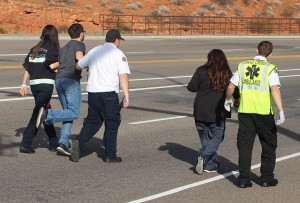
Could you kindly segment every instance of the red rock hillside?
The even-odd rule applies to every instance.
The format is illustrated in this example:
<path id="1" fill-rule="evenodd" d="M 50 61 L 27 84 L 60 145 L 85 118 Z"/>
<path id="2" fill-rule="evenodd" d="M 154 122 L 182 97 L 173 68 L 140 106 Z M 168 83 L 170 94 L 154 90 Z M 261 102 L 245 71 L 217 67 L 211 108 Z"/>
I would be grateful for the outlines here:
<path id="1" fill-rule="evenodd" d="M 88 32 L 97 34 L 100 31 L 102 15 L 128 15 L 151 16 L 211 16 L 234 17 L 251 17 L 300 18 L 300 4 L 299 0 L 210 0 L 212 1 L 204 0 L 1 0 L 0 5 L 0 34 L 33 34 L 40 33 L 42 27 L 47 24 L 52 24 L 58 27 L 60 32 L 65 32 L 68 26 L 73 23 L 82 23 Z"/>

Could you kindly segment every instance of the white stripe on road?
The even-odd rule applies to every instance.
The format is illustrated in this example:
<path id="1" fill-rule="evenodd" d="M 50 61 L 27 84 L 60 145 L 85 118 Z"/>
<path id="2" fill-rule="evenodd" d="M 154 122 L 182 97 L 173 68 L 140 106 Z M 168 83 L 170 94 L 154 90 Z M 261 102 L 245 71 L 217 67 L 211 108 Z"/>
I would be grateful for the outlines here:
<path id="1" fill-rule="evenodd" d="M 129 79 L 130 82 L 140 81 L 157 80 L 171 79 L 188 78 L 192 77 L 192 75 L 188 75 L 186 76 L 175 76 L 165 77 L 149 78 L 133 79 Z M 13 87 L 4 87 L 0 88 L 0 90 L 11 89 L 19 89 L 20 87 L 21 86 L 17 86 Z M 300 75 L 290 75 L 286 76 L 279 76 L 280 78 L 289 77 L 299 77 Z M 282 71 L 293 71 L 300 70 L 300 69 L 291 69 L 287 70 L 279 70 Z M 81 84 L 87 84 L 87 82 L 81 82 Z M 172 86 L 165 86 L 168 87 L 174 87 Z M 143 90 L 142 88 L 139 89 Z M 27 87 L 29 87 L 28 85 Z M 130 91 L 132 91 L 131 89 Z M 137 91 L 136 89 L 135 91 Z"/>
<path id="2" fill-rule="evenodd" d="M 155 87 L 141 88 L 131 89 L 128 91 L 132 92 L 137 91 L 150 90 L 161 89 L 168 88 L 179 87 L 186 86 L 186 84 L 182 85 L 178 85 L 162 86 Z M 15 101 L 24 100 L 33 99 L 33 97 L 23 97 L 19 98 L 5 99 L 0 99 L 0 102 Z M 86 95 L 88 94 L 87 92 L 83 92 L 82 95 Z M 58 97 L 58 95 L 52 95 L 52 97 Z M 19 88 L 21 87 L 17 87 L 15 88 Z M 119 91 L 122 92 L 122 90 Z"/>
<path id="3" fill-rule="evenodd" d="M 223 52 L 236 51 L 241 51 L 245 49 L 226 49 L 222 51 L 225 51 Z"/>
<path id="4" fill-rule="evenodd" d="M 126 54 L 150 54 L 155 52 L 152 51 L 148 51 L 150 52 L 126 52 Z"/>
<path id="5" fill-rule="evenodd" d="M 28 54 L 0 54 L 0 56 L 26 56 Z"/>
<path id="6" fill-rule="evenodd" d="M 189 78 L 193 76 L 191 75 L 187 76 L 177 76 L 165 77 L 151 78 L 134 79 L 130 79 L 129 81 L 131 82 L 136 81 L 144 81 L 153 80 L 157 80 L 172 79 L 185 78 Z"/>
<path id="7" fill-rule="evenodd" d="M 164 192 L 153 195 L 136 200 L 128 202 L 129 203 L 140 203 L 144 202 L 149 201 L 163 197 L 180 192 L 184 190 L 185 190 L 196 187 L 213 182 L 219 180 L 223 179 L 230 176 L 235 175 L 239 173 L 238 171 L 232 171 L 221 175 L 215 176 L 215 177 L 204 180 L 190 184 L 172 189 Z M 278 162 L 300 156 L 300 152 L 296 153 L 279 158 L 276 159 L 276 162 Z M 251 169 L 255 169 L 260 167 L 260 164 L 258 164 L 252 166 Z"/>
<path id="8" fill-rule="evenodd" d="M 187 86 L 187 84 L 182 84 L 184 85 L 177 85 L 163 86 L 154 87 L 140 88 L 131 89 L 128 91 L 132 92 L 137 91 L 147 90 L 160 89 L 168 88 L 179 87 Z"/>
<path id="9" fill-rule="evenodd" d="M 152 51 L 148 51 L 150 52 L 125 52 L 128 54 L 150 54 L 155 52 Z M 0 54 L 0 56 L 25 56 L 28 54 Z"/>
<path id="10" fill-rule="evenodd" d="M 130 92 L 148 90 L 160 89 L 169 88 L 180 87 L 187 86 L 187 84 L 182 84 L 184 85 L 174 85 L 164 86 L 152 87 L 129 89 Z M 191 76 L 172 76 L 170 77 L 152 78 L 136 79 L 132 79 L 129 81 L 134 81 L 151 80 L 170 79 L 182 78 L 193 77 Z M 20 98 L 4 99 L 0 99 L 0 102 L 13 101 L 24 100 L 33 99 L 33 97 L 24 97 Z M 21 86 L 18 86 L 14 87 L 4 87 L 0 88 L 0 90 L 13 89 L 19 89 L 20 87 Z M 278 76 L 281 78 L 298 77 L 300 76 L 300 75 L 289 75 L 285 76 Z M 80 84 L 85 84 L 88 82 L 83 82 Z M 82 95 L 86 95 L 88 93 L 82 93 Z M 300 70 L 300 69 L 289 69 L 292 70 Z M 53 95 L 53 97 L 57 97 L 57 95 Z M 28 85 L 27 87 L 29 87 Z"/>
<path id="11" fill-rule="evenodd" d="M 280 69 L 279 72 L 283 72 L 292 71 L 296 71 L 300 70 L 300 69 L 286 69 L 284 70 Z"/>
<path id="12" fill-rule="evenodd" d="M 279 76 L 280 78 L 284 78 L 295 77 L 299 77 L 300 75 L 288 75 L 286 76 Z"/>
<path id="13" fill-rule="evenodd" d="M 186 118 L 188 116 L 175 116 L 177 117 L 172 117 L 157 119 L 143 121 L 135 122 L 127 123 L 130 124 L 134 125 L 138 124 L 141 124 L 155 122 L 163 121 L 168 120 L 178 119 L 182 118 Z"/>

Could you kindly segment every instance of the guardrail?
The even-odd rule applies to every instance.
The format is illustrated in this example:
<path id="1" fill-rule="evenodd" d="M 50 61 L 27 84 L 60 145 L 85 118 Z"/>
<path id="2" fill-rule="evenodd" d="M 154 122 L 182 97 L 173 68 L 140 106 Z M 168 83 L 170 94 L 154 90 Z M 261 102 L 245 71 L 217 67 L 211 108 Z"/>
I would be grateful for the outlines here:
<path id="1" fill-rule="evenodd" d="M 284 18 L 251 17 L 208 17 L 176 16 L 143 16 L 121 15 L 99 15 L 99 28 L 101 33 L 104 34 L 108 30 L 112 28 L 119 29 L 123 34 L 134 35 L 300 35 L 300 19 Z"/>

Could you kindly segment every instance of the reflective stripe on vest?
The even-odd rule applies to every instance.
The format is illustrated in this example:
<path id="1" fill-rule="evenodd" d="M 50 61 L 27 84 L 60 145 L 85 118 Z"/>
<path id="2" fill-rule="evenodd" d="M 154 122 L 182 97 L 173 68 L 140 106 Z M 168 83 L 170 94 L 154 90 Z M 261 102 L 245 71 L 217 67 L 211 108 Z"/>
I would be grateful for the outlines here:
<path id="1" fill-rule="evenodd" d="M 275 66 L 272 64 L 264 60 L 248 60 L 239 64 L 238 68 L 239 78 L 239 84 L 241 98 L 240 99 L 239 113 L 252 113 L 264 115 L 267 115 L 271 113 L 274 114 L 273 103 L 269 85 L 268 77 L 270 73 L 271 73 Z"/>
<path id="2" fill-rule="evenodd" d="M 32 79 L 34 80 L 30 80 L 30 85 L 45 84 L 50 84 L 54 85 L 55 84 L 55 80 L 51 79 Z"/>

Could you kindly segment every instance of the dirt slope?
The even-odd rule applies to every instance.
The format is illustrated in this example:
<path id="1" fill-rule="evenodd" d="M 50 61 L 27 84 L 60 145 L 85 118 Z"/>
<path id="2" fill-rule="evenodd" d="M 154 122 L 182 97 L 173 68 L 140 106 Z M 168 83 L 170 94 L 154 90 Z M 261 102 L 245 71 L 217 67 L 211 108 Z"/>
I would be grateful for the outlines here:
<path id="1" fill-rule="evenodd" d="M 207 16 L 248 17 L 276 17 L 274 18 L 288 17 L 295 18 L 300 17 L 300 5 L 299 0 L 214 0 L 210 1 L 206 0 L 1 0 L 0 5 L 0 33 L 39 33 L 41 29 L 45 24 L 50 23 L 54 24 L 59 27 L 65 27 L 75 22 L 83 23 L 89 32 L 96 32 L 95 27 L 99 26 L 99 14 L 137 15 L 146 16 L 150 15 L 159 16 Z"/>

